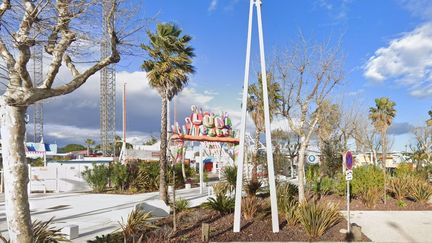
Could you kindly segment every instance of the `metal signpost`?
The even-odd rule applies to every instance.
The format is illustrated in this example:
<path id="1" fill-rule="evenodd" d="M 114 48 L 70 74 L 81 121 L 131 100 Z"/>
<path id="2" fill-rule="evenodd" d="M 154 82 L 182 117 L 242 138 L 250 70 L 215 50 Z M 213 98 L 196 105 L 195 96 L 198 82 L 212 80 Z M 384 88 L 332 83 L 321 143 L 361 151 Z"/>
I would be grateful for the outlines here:
<path id="1" fill-rule="evenodd" d="M 350 181 L 351 181 L 353 177 L 352 168 L 353 164 L 353 160 L 352 153 L 349 151 L 348 150 L 345 156 L 346 171 L 347 191 L 347 233 L 349 233 L 351 232 L 350 213 Z"/>

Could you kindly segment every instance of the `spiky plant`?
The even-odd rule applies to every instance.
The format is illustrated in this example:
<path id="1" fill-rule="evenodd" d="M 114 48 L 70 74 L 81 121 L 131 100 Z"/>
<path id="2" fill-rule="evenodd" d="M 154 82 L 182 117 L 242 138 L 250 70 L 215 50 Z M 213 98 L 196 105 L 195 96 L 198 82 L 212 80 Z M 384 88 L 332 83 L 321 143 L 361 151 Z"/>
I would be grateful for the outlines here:
<path id="1" fill-rule="evenodd" d="M 296 225 L 299 221 L 299 217 L 297 213 L 298 209 L 298 205 L 299 205 L 297 200 L 291 199 L 293 200 L 287 200 L 284 204 L 280 206 L 281 208 L 282 213 L 286 220 L 288 225 L 291 226 L 292 226 Z"/>
<path id="2" fill-rule="evenodd" d="M 68 238 L 67 240 L 65 234 L 61 233 L 61 228 L 56 228 L 56 227 L 52 225 L 53 218 L 50 219 L 46 221 L 44 221 L 34 220 L 32 224 L 34 242 L 39 243 L 50 243 L 65 242 L 69 242 Z"/>
<path id="3" fill-rule="evenodd" d="M 300 222 L 304 228 L 310 239 L 315 239 L 321 236 L 329 229 L 340 221 L 342 217 L 338 209 L 337 205 L 333 204 L 328 204 L 320 202 L 312 201 L 300 204 L 297 213 Z"/>
<path id="4" fill-rule="evenodd" d="M 202 208 L 209 209 L 217 211 L 221 215 L 225 215 L 230 213 L 234 211 L 235 202 L 234 198 L 225 195 L 219 194 L 214 198 L 209 198 L 208 201 L 202 204 Z"/>
<path id="5" fill-rule="evenodd" d="M 254 197 L 247 197 L 243 199 L 242 198 L 243 213 L 243 217 L 247 220 L 253 219 L 258 209 L 258 203 L 257 198 L 253 196 Z"/>
<path id="6" fill-rule="evenodd" d="M 180 198 L 181 199 L 176 200 L 175 205 L 177 212 L 179 212 L 179 213 L 185 210 L 189 207 L 189 201 L 188 201 L 184 199 Z"/>
<path id="7" fill-rule="evenodd" d="M 141 236 L 139 234 L 148 229 L 157 227 L 150 222 L 150 220 L 152 216 L 150 212 L 146 212 L 142 210 L 133 209 L 129 214 L 127 219 L 125 223 L 122 217 L 122 222 L 118 222 L 121 228 L 123 236 L 125 240 L 131 239 L 134 241 L 137 236 Z"/>
<path id="8" fill-rule="evenodd" d="M 411 193 L 410 197 L 417 202 L 424 203 L 428 202 L 429 200 L 432 196 L 432 186 L 427 183 L 428 182 L 422 181 L 414 181 L 416 182 L 412 183 L 411 190 L 410 188 Z"/>
<path id="9" fill-rule="evenodd" d="M 230 185 L 230 189 L 229 191 L 231 192 L 235 190 L 237 177 L 237 167 L 235 166 L 225 166 L 223 170 L 223 176 L 226 180 L 229 185 Z"/>

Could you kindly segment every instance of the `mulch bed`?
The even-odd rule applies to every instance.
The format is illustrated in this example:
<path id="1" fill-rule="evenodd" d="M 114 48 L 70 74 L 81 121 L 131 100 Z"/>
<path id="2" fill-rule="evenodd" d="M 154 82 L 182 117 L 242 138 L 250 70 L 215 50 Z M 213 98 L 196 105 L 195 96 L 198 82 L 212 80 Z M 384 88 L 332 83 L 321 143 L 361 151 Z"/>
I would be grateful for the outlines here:
<path id="1" fill-rule="evenodd" d="M 317 241 L 348 241 L 347 235 L 339 232 L 339 231 L 346 228 L 347 223 L 345 219 L 336 224 L 321 237 L 317 239 L 309 239 L 306 233 L 301 225 L 291 226 L 287 226 L 286 221 L 280 217 L 280 233 L 272 233 L 271 218 L 270 213 L 262 213 L 257 215 L 254 220 L 247 221 L 242 219 L 241 233 L 233 233 L 233 214 L 221 216 L 216 212 L 207 209 L 195 208 L 181 213 L 180 219 L 178 223 L 178 230 L 176 234 L 169 239 L 161 240 L 164 242 L 201 242 L 201 227 L 202 223 L 210 223 L 210 241 L 217 242 L 242 241 L 303 241 L 307 242 L 312 240 Z M 158 226 L 165 227 L 165 231 L 168 231 L 167 226 L 172 226 L 172 216 L 156 222 Z M 161 242 L 160 237 L 150 237 L 149 242 Z M 362 241 L 370 241 L 364 234 Z M 158 234 L 164 234 L 162 231 Z"/>
<path id="2" fill-rule="evenodd" d="M 432 210 L 432 204 L 426 203 L 425 204 L 406 199 L 402 200 L 405 202 L 406 206 L 402 207 L 397 204 L 397 200 L 393 198 L 389 197 L 386 204 L 381 200 L 372 208 L 368 208 L 361 200 L 357 199 L 351 199 L 350 206 L 350 210 L 355 211 L 414 211 L 428 211 Z M 346 198 L 336 195 L 328 195 L 321 198 L 321 200 L 329 201 L 335 203 L 339 205 L 340 210 L 346 210 Z"/>

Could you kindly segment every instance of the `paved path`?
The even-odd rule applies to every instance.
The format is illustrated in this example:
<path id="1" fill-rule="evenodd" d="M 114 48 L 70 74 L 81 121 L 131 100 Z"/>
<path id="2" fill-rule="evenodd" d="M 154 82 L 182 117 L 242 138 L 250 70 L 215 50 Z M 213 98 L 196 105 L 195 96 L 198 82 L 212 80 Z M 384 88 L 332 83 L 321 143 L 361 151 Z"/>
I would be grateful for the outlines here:
<path id="1" fill-rule="evenodd" d="M 412 243 L 417 242 L 432 242 L 432 211 L 351 211 L 351 222 L 360 225 L 362 228 L 362 232 L 374 242 L 408 242 Z"/>
<path id="2" fill-rule="evenodd" d="M 118 222 L 123 216 L 126 220 L 127 216 L 137 203 L 139 203 L 150 200 L 159 199 L 158 192 L 130 195 L 97 194 L 85 193 L 70 193 L 39 195 L 33 194 L 29 200 L 32 220 L 47 220 L 53 217 L 55 223 L 64 224 L 62 223 L 79 225 L 80 237 L 72 241 L 74 242 L 85 242 L 89 239 L 93 239 L 95 236 L 110 233 L 119 228 Z M 188 190 L 176 190 L 176 198 L 181 198 L 189 200 L 192 207 L 200 204 L 206 200 L 206 194 L 200 195 L 198 187 Z M 0 233 L 7 236 L 7 230 L 4 201 L 4 197 L 0 197 Z"/>

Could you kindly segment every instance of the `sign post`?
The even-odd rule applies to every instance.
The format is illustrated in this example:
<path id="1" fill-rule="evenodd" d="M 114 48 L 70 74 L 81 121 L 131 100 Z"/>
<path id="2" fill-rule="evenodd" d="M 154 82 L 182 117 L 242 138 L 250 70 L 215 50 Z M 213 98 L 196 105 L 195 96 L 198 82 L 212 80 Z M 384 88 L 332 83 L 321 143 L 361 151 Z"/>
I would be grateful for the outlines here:
<path id="1" fill-rule="evenodd" d="M 345 156 L 346 170 L 347 191 L 346 197 L 347 201 L 347 233 L 349 233 L 351 232 L 350 213 L 350 181 L 351 181 L 353 177 L 352 168 L 353 164 L 353 160 L 352 153 L 349 151 L 348 150 Z"/>

